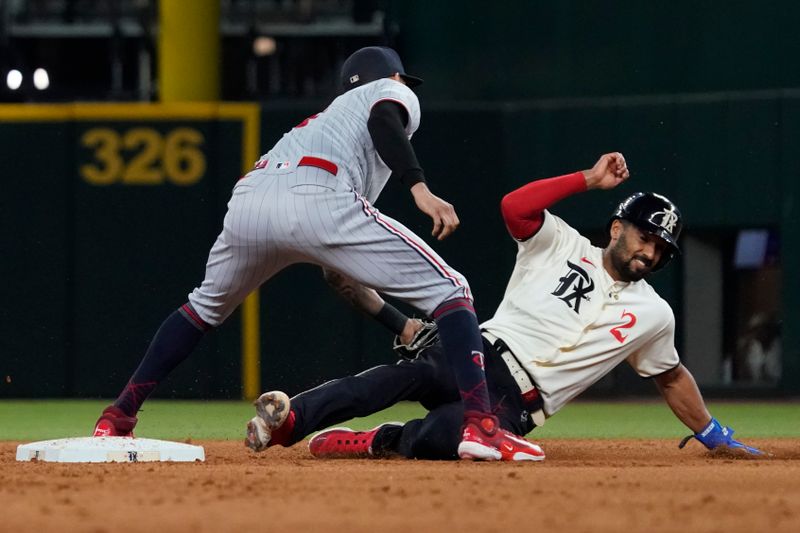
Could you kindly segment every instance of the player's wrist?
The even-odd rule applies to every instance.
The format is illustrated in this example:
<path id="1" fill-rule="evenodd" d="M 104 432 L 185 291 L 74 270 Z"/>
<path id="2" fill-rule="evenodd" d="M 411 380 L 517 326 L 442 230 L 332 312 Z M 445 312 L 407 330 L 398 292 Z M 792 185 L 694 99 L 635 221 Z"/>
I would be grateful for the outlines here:
<path id="1" fill-rule="evenodd" d="M 425 182 L 418 182 L 410 187 L 410 191 L 415 198 L 425 195 L 430 195 L 432 194 Z"/>
<path id="2" fill-rule="evenodd" d="M 375 319 L 396 335 L 401 335 L 404 331 L 409 320 L 407 316 L 386 301 L 380 311 L 375 315 Z"/>
<path id="3" fill-rule="evenodd" d="M 753 455 L 763 455 L 763 452 L 757 448 L 749 446 L 733 438 L 734 430 L 728 426 L 724 426 L 712 417 L 709 423 L 700 431 L 683 439 L 679 445 L 679 448 L 683 448 L 690 439 L 694 438 L 703 444 L 707 449 L 712 450 L 719 448 L 725 448 L 731 450 L 744 452 Z"/>
<path id="4" fill-rule="evenodd" d="M 586 190 L 592 190 L 597 188 L 600 180 L 596 173 L 592 169 L 588 169 L 579 172 L 583 176 L 586 186 Z"/>
<path id="5" fill-rule="evenodd" d="M 733 430 L 729 427 L 723 425 L 716 419 L 712 417 L 708 424 L 693 436 L 699 441 L 708 449 L 712 450 L 721 446 L 730 446 L 736 442 L 733 439 Z"/>

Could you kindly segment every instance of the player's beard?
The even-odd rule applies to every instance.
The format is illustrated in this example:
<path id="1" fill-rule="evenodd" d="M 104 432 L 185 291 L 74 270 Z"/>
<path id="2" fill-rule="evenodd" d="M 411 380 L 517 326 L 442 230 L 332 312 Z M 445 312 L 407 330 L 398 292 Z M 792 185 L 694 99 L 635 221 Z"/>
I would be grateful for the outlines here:
<path id="1" fill-rule="evenodd" d="M 652 261 L 641 255 L 631 255 L 624 243 L 625 239 L 621 237 L 611 249 L 610 257 L 612 266 L 624 282 L 634 282 L 643 279 L 651 273 L 653 265 Z M 646 268 L 642 269 L 634 269 L 632 262 L 637 259 L 643 262 Z"/>

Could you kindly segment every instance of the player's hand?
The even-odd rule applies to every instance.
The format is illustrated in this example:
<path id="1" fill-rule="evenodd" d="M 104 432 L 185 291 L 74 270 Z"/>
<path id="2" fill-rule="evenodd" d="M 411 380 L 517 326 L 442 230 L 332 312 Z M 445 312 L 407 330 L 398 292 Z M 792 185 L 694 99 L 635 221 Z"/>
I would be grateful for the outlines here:
<path id="1" fill-rule="evenodd" d="M 624 156 L 618 152 L 613 152 L 601 156 L 597 162 L 591 169 L 583 171 L 586 181 L 587 189 L 610 189 L 614 188 L 629 178 L 630 174 Z"/>
<path id="2" fill-rule="evenodd" d="M 750 455 L 763 455 L 762 451 L 756 448 L 748 446 L 733 438 L 734 431 L 731 428 L 723 426 L 713 417 L 710 422 L 700 431 L 683 439 L 679 445 L 679 448 L 683 448 L 690 439 L 694 438 L 701 442 L 708 450 L 722 450 Z"/>
<path id="3" fill-rule="evenodd" d="M 401 359 L 412 361 L 418 358 L 426 349 L 430 347 L 438 341 L 438 327 L 435 321 L 429 320 L 412 319 L 408 321 L 411 323 L 401 335 L 395 336 L 394 340 L 393 349 Z"/>
<path id="4" fill-rule="evenodd" d="M 411 187 L 411 191 L 418 209 L 433 219 L 433 227 L 432 236 L 440 240 L 444 239 L 455 231 L 460 222 L 453 205 L 434 195 L 430 191 L 425 183 L 420 182 Z"/>

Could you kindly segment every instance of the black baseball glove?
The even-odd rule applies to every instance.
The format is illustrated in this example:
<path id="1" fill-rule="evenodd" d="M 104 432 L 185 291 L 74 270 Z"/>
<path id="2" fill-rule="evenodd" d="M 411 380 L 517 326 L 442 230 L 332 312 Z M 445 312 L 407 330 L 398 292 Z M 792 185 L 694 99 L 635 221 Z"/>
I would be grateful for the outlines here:
<path id="1" fill-rule="evenodd" d="M 393 349 L 401 359 L 412 361 L 418 358 L 424 350 L 435 344 L 438 340 L 438 328 L 435 321 L 424 319 L 418 319 L 422 324 L 422 328 L 417 331 L 411 341 L 407 344 L 402 343 L 399 336 L 394 337 Z"/>

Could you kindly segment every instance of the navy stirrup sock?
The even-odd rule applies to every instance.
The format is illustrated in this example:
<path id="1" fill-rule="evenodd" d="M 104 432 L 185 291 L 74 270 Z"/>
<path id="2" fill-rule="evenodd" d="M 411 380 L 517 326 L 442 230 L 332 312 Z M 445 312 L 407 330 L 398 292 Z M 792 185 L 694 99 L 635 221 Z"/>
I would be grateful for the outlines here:
<path id="1" fill-rule="evenodd" d="M 135 416 L 144 401 L 160 382 L 191 353 L 210 326 L 201 320 L 188 303 L 173 312 L 162 324 L 154 336 L 142 361 L 125 388 L 113 405 L 119 408 L 128 416 Z"/>
<path id="2" fill-rule="evenodd" d="M 438 326 L 439 335 L 447 356 L 448 363 L 454 371 L 465 411 L 491 412 L 484 369 L 483 343 L 474 309 L 470 300 L 464 299 L 447 300 L 434 311 L 433 316 Z"/>

